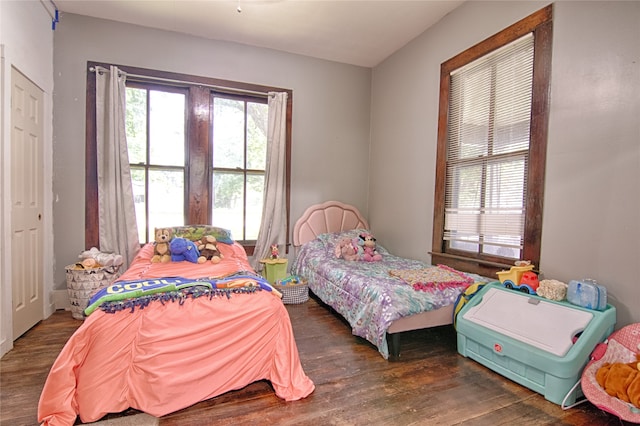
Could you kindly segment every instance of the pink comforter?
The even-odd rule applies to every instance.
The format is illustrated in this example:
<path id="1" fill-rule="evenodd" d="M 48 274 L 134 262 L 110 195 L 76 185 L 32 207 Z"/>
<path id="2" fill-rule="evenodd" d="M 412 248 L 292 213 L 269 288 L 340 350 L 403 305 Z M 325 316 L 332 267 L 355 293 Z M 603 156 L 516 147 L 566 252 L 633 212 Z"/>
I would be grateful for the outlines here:
<path id="1" fill-rule="evenodd" d="M 314 391 L 314 385 L 302 369 L 288 314 L 280 299 L 265 290 L 249 294 L 233 294 L 229 297 L 187 299 L 182 305 L 176 302 L 153 302 L 143 309 L 128 310 L 110 314 L 98 310 L 91 314 L 67 342 L 52 367 L 41 395 L 38 410 L 38 420 L 46 425 L 73 425 L 78 414 L 83 422 L 94 422 L 110 412 L 120 412 L 131 407 L 155 416 L 164 415 L 232 390 L 240 389 L 255 381 L 269 380 L 278 396 L 288 401 L 304 398 Z M 251 270 L 242 246 L 218 244 L 225 258 L 214 271 L 204 270 L 213 266 L 178 262 L 171 264 L 150 264 L 148 260 L 153 251 L 153 246 L 145 246 L 130 269 L 122 276 L 123 280 L 169 276 L 182 276 L 188 278 L 219 276 L 240 270 Z"/>

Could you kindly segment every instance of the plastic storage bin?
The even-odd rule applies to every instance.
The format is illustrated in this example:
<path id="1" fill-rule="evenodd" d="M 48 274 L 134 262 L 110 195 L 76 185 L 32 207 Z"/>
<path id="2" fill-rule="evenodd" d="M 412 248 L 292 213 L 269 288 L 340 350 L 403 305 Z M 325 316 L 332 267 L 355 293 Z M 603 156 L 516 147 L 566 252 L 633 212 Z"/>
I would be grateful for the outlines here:
<path id="1" fill-rule="evenodd" d="M 603 311 L 590 310 L 569 303 L 548 300 L 536 295 L 529 295 L 504 288 L 500 283 L 490 283 L 485 286 L 462 308 L 457 318 L 457 341 L 459 353 L 524 386 L 543 395 L 548 400 L 559 405 L 573 404 L 582 393 L 580 387 L 573 387 L 580 379 L 582 371 L 595 347 L 613 332 L 616 320 L 616 309 L 610 305 Z"/>
<path id="2" fill-rule="evenodd" d="M 279 259 L 264 259 L 259 261 L 264 264 L 264 269 L 263 274 L 266 279 L 272 284 L 274 284 L 278 281 L 284 279 L 287 275 L 287 259 L 277 258 Z"/>

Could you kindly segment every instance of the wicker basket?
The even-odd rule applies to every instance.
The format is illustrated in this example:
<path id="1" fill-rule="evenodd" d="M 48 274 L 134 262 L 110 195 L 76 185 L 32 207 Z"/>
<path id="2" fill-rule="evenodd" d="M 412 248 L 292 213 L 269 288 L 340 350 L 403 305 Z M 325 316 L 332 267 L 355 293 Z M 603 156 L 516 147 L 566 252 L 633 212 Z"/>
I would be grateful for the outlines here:
<path id="1" fill-rule="evenodd" d="M 109 286 L 114 280 L 120 276 L 119 267 L 102 267 L 86 269 L 79 269 L 74 265 L 65 266 L 66 274 L 67 288 L 71 306 L 71 310 L 73 318 L 83 320 L 85 317 L 84 311 L 88 305 L 89 300 L 96 291 L 102 288 Z"/>
<path id="2" fill-rule="evenodd" d="M 282 300 L 284 304 L 300 304 L 306 302 L 308 299 L 308 285 L 306 280 L 302 280 L 300 283 L 283 285 L 274 284 L 273 286 L 276 290 L 280 291 L 283 295 Z"/>

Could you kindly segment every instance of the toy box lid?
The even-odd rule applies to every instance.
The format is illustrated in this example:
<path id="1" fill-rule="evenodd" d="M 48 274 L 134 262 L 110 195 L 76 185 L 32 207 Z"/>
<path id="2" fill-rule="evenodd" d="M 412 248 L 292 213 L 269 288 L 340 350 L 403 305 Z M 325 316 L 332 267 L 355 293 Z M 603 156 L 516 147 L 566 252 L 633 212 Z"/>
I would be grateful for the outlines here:
<path id="1" fill-rule="evenodd" d="M 487 328 L 550 353 L 561 357 L 565 355 L 573 345 L 573 338 L 585 329 L 593 317 L 592 313 L 582 310 L 546 301 L 511 290 L 506 290 L 498 288 L 489 288 L 478 304 L 469 308 L 463 316 L 466 320 Z"/>

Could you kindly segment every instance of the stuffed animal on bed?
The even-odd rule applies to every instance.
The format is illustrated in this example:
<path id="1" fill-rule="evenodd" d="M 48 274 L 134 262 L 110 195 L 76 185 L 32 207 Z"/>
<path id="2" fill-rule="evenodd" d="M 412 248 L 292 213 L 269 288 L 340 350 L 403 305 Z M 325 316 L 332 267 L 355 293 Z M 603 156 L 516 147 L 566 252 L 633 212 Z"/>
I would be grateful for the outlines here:
<path id="1" fill-rule="evenodd" d="M 155 239 L 154 254 L 150 261 L 153 263 L 166 263 L 171 261 L 171 256 L 169 246 L 170 242 L 172 239 L 173 233 L 170 228 L 155 228 Z"/>
<path id="2" fill-rule="evenodd" d="M 211 235 L 205 235 L 196 243 L 198 243 L 197 247 L 200 255 L 197 260 L 197 263 L 204 263 L 209 260 L 213 263 L 216 264 L 220 262 L 223 256 L 221 252 L 217 249 L 217 241 L 215 237 Z"/>
<path id="3" fill-rule="evenodd" d="M 603 364 L 596 372 L 596 380 L 601 387 L 605 390 L 607 394 L 634 405 L 635 407 L 640 408 L 640 354 L 636 354 L 636 361 L 625 363 L 620 362 Z"/>
<path id="4" fill-rule="evenodd" d="M 383 257 L 377 252 L 376 245 L 376 240 L 373 235 L 368 233 L 364 233 L 359 235 L 359 243 L 363 248 L 362 260 L 370 262 L 376 261 L 380 261 Z"/>
<path id="5" fill-rule="evenodd" d="M 171 253 L 171 262 L 188 261 L 194 263 L 198 263 L 198 259 L 200 254 L 196 245 L 193 241 L 180 237 L 176 237 L 171 240 L 169 245 L 169 249 Z"/>
<path id="6" fill-rule="evenodd" d="M 338 258 L 342 258 L 348 261 L 356 261 L 360 259 L 357 252 L 358 248 L 357 244 L 354 244 L 353 240 L 348 238 L 343 238 L 335 247 L 335 256 Z"/>

